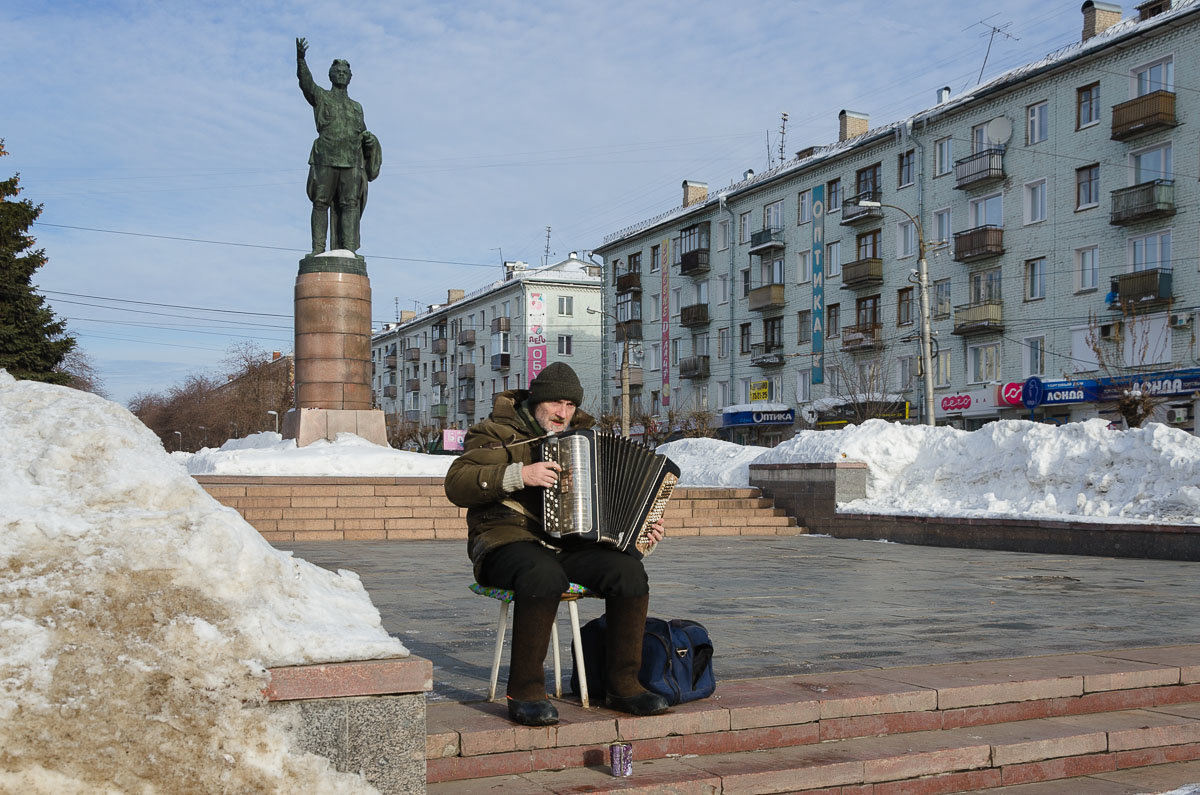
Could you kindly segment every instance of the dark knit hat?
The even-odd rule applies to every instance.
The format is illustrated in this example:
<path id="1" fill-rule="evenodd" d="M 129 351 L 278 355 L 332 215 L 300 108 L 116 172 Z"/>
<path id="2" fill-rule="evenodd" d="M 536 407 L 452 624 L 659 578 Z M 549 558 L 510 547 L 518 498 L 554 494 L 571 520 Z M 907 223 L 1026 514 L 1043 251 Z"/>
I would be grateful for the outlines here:
<path id="1" fill-rule="evenodd" d="M 528 402 L 531 407 L 541 402 L 564 400 L 570 400 L 578 406 L 582 404 L 584 395 L 583 389 L 578 377 L 571 367 L 561 362 L 554 362 L 541 371 L 530 384 L 530 395 Z"/>

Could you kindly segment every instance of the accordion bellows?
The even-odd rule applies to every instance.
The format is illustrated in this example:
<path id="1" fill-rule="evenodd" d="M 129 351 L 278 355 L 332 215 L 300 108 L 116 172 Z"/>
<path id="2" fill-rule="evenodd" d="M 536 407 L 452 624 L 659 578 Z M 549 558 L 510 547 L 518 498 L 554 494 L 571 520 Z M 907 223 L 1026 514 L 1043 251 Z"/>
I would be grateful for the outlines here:
<path id="1" fill-rule="evenodd" d="M 644 445 L 613 434 L 587 429 L 564 432 L 549 438 L 540 445 L 541 460 L 557 462 L 562 469 L 556 484 L 544 490 L 544 530 L 554 538 L 574 538 L 611 546 L 640 558 L 651 553 L 655 544 L 649 538 L 649 527 L 661 518 L 680 474 L 679 467 L 666 456 L 655 453 Z"/>

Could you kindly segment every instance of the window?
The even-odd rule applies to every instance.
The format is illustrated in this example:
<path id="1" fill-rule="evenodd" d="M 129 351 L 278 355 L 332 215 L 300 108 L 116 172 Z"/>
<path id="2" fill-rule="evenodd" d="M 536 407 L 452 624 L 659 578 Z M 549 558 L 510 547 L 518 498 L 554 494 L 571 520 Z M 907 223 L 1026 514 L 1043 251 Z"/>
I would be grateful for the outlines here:
<path id="1" fill-rule="evenodd" d="M 1035 144 L 1043 141 L 1048 138 L 1049 131 L 1048 102 L 1041 102 L 1027 107 L 1027 144 Z"/>
<path id="2" fill-rule="evenodd" d="M 779 349 L 783 347 L 783 317 L 763 318 L 763 331 L 765 347 L 768 351 Z"/>
<path id="3" fill-rule="evenodd" d="M 746 268 L 741 271 L 742 276 L 742 297 L 748 297 L 751 287 L 751 272 L 749 268 Z"/>
<path id="4" fill-rule="evenodd" d="M 709 334 L 706 332 L 692 335 L 693 356 L 709 356 Z"/>
<path id="5" fill-rule="evenodd" d="M 671 289 L 670 298 L 671 304 L 669 308 L 672 317 L 676 317 L 680 315 L 682 306 L 682 287 L 676 287 Z"/>
<path id="6" fill-rule="evenodd" d="M 1100 121 L 1099 88 L 1098 82 L 1077 89 L 1076 104 L 1076 129 L 1082 129 Z"/>
<path id="7" fill-rule="evenodd" d="M 797 313 L 798 327 L 798 333 L 797 340 L 798 344 L 811 343 L 812 325 L 811 310 L 802 310 Z"/>
<path id="8" fill-rule="evenodd" d="M 827 212 L 831 213 L 840 210 L 842 202 L 842 187 L 840 179 L 835 179 L 827 182 Z"/>
<path id="9" fill-rule="evenodd" d="M 940 387 L 948 387 L 951 382 L 951 358 L 949 350 L 943 348 L 938 351 L 935 357 L 933 365 L 935 372 L 935 386 Z"/>
<path id="10" fill-rule="evenodd" d="M 616 305 L 616 313 L 618 322 L 623 322 L 641 319 L 641 304 L 640 300 L 635 300 L 636 293 L 624 293 L 617 296 Z"/>
<path id="11" fill-rule="evenodd" d="M 1076 169 L 1076 210 L 1099 206 L 1099 164 L 1093 164 Z"/>
<path id="12" fill-rule="evenodd" d="M 831 338 L 839 336 L 840 332 L 840 304 L 832 304 L 827 306 L 826 336 Z"/>
<path id="13" fill-rule="evenodd" d="M 662 360 L 661 353 L 661 343 L 655 342 L 650 345 L 651 352 L 650 359 L 650 369 L 653 371 L 657 371 L 661 370 L 661 364 Z"/>
<path id="14" fill-rule="evenodd" d="M 627 267 L 625 272 L 632 273 L 641 273 L 641 251 L 630 253 L 627 257 Z"/>
<path id="15" fill-rule="evenodd" d="M 1169 142 L 1152 148 L 1130 154 L 1132 173 L 1132 186 L 1159 179 L 1172 179 L 1173 175 L 1172 152 L 1172 147 Z"/>
<path id="16" fill-rule="evenodd" d="M 1129 244 L 1129 255 L 1131 270 L 1135 272 L 1158 268 L 1165 270 L 1171 270 L 1171 230 L 1165 231 L 1130 239 Z"/>
<path id="17" fill-rule="evenodd" d="M 841 270 L 840 240 L 827 244 L 826 248 L 825 269 L 825 275 L 830 278 L 840 276 Z"/>
<path id="18" fill-rule="evenodd" d="M 763 215 L 763 229 L 781 229 L 783 226 L 783 199 L 778 201 L 765 205 Z"/>
<path id="19" fill-rule="evenodd" d="M 797 372 L 796 403 L 806 403 L 811 401 L 811 369 L 804 369 Z"/>
<path id="20" fill-rule="evenodd" d="M 874 295 L 857 299 L 855 309 L 855 323 L 861 330 L 865 327 L 873 327 L 879 325 L 880 311 L 880 295 Z"/>
<path id="21" fill-rule="evenodd" d="M 992 195 L 971 200 L 969 204 L 971 223 L 972 228 L 988 225 L 1003 226 L 1003 207 L 1002 196 L 999 192 Z"/>
<path id="22" fill-rule="evenodd" d="M 880 258 L 880 230 L 874 230 L 857 235 L 856 240 L 857 255 L 856 259 Z"/>
<path id="23" fill-rule="evenodd" d="M 1001 272 L 999 267 L 983 271 L 979 271 L 972 273 L 969 280 L 970 296 L 970 301 L 972 305 L 1001 300 Z"/>
<path id="24" fill-rule="evenodd" d="M 1159 61 L 1133 69 L 1133 73 L 1135 96 L 1139 97 L 1157 91 L 1173 91 L 1173 61 L 1169 57 Z"/>
<path id="25" fill-rule="evenodd" d="M 913 323 L 914 292 L 914 288 L 910 287 L 898 290 L 897 297 L 897 326 L 909 325 Z"/>
<path id="26" fill-rule="evenodd" d="M 739 243 L 749 243 L 751 235 L 751 211 L 740 213 L 739 220 Z"/>
<path id="27" fill-rule="evenodd" d="M 653 320 L 657 320 L 661 319 L 661 294 L 653 294 L 650 296 L 651 302 L 651 310 L 649 317 Z M 618 301 L 621 300 L 619 296 Z"/>
<path id="28" fill-rule="evenodd" d="M 945 279 L 934 282 L 933 286 L 934 290 L 934 300 L 933 313 L 936 318 L 945 318 L 950 315 L 951 307 L 951 284 L 949 279 Z"/>
<path id="29" fill-rule="evenodd" d="M 1098 248 L 1094 246 L 1079 249 L 1075 251 L 1076 275 L 1076 290 L 1081 291 L 1097 289 L 1099 282 Z"/>
<path id="30" fill-rule="evenodd" d="M 1025 300 L 1039 300 L 1045 298 L 1046 292 L 1046 262 L 1045 257 L 1029 259 L 1025 263 Z"/>
<path id="31" fill-rule="evenodd" d="M 678 338 L 670 340 L 670 345 L 671 363 L 673 366 L 677 366 L 679 362 L 679 339 Z"/>
<path id="32" fill-rule="evenodd" d="M 709 224 L 707 223 L 697 224 L 681 230 L 676 249 L 680 252 L 689 252 L 709 249 Z"/>
<path id="33" fill-rule="evenodd" d="M 1030 224 L 1044 221 L 1046 217 L 1046 180 L 1042 179 L 1026 184 L 1024 193 L 1025 203 L 1025 223 Z"/>
<path id="34" fill-rule="evenodd" d="M 739 388 L 740 402 L 745 403 L 750 403 L 750 378 L 744 378 L 739 380 Z"/>
<path id="35" fill-rule="evenodd" d="M 718 287 L 719 303 L 724 304 L 728 303 L 730 294 L 729 285 L 729 278 L 727 274 L 723 274 L 718 277 Z"/>
<path id="36" fill-rule="evenodd" d="M 935 240 L 941 244 L 948 244 L 952 237 L 951 216 L 951 210 L 947 208 L 934 212 Z"/>
<path id="37" fill-rule="evenodd" d="M 1023 371 L 1026 378 L 1033 376 L 1041 376 L 1045 374 L 1045 336 L 1040 336 L 1024 338 L 1022 342 L 1023 346 Z"/>
<path id="38" fill-rule="evenodd" d="M 916 225 L 911 220 L 905 220 L 897 223 L 897 251 L 896 256 L 898 259 L 912 256 L 917 253 L 917 245 L 918 245 Z"/>
<path id="39" fill-rule="evenodd" d="M 572 335 L 558 335 L 557 340 L 557 353 L 562 356 L 568 356 L 572 355 Z"/>
<path id="40" fill-rule="evenodd" d="M 812 221 L 811 190 L 799 191 L 798 198 L 797 223 L 799 225 Z"/>
<path id="41" fill-rule="evenodd" d="M 654 244 L 651 248 L 650 272 L 658 272 L 660 268 L 660 246 Z"/>
<path id="42" fill-rule="evenodd" d="M 707 305 L 709 301 L 708 296 L 708 279 L 696 282 L 695 287 L 695 303 L 699 305 Z"/>
<path id="43" fill-rule="evenodd" d="M 730 242 L 730 226 L 728 220 L 721 220 L 718 225 L 718 232 L 719 250 L 724 250 L 728 249 Z"/>
<path id="44" fill-rule="evenodd" d="M 730 340 L 729 327 L 718 329 L 718 358 L 723 359 L 728 357 L 730 348 Z"/>
<path id="45" fill-rule="evenodd" d="M 952 148 L 951 144 L 952 140 L 949 136 L 935 141 L 935 176 L 950 173 L 953 169 Z"/>
<path id="46" fill-rule="evenodd" d="M 797 260 L 797 283 L 805 283 L 811 281 L 812 277 L 811 264 L 811 250 L 805 250 L 798 251 Z"/>
<path id="47" fill-rule="evenodd" d="M 914 182 L 914 160 L 915 150 L 909 150 L 898 155 L 898 187 L 904 187 L 910 185 Z"/>
<path id="48" fill-rule="evenodd" d="M 972 154 L 978 154 L 991 148 L 987 134 L 987 122 L 972 126 L 971 131 Z"/>
<path id="49" fill-rule="evenodd" d="M 856 173 L 856 192 L 858 195 L 867 194 L 874 194 L 881 188 L 881 164 L 877 163 L 876 164 L 860 169 Z"/>
<path id="50" fill-rule="evenodd" d="M 914 376 L 916 369 L 915 365 L 916 357 L 912 355 L 897 356 L 897 381 L 896 386 L 898 391 L 903 392 L 910 390 L 912 388 Z"/>
<path id="51" fill-rule="evenodd" d="M 729 405 L 729 381 L 718 381 L 719 393 L 719 398 L 720 402 L 718 407 Z"/>
<path id="52" fill-rule="evenodd" d="M 742 323 L 739 327 L 740 354 L 749 354 L 751 347 L 751 333 L 752 323 Z"/>
<path id="53" fill-rule="evenodd" d="M 969 382 L 974 384 L 990 382 L 999 380 L 999 370 L 1000 348 L 999 343 L 992 343 L 968 347 Z"/>
<path id="54" fill-rule="evenodd" d="M 558 315 L 563 316 L 573 316 L 573 296 L 558 296 Z"/>

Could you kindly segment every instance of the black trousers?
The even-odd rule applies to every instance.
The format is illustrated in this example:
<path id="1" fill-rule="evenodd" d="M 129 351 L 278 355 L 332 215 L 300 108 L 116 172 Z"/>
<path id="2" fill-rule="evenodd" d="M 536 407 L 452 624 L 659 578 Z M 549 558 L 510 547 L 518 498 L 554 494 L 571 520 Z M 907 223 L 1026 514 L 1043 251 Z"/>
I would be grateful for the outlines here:
<path id="1" fill-rule="evenodd" d="M 572 582 L 581 584 L 605 597 L 639 597 L 649 594 L 648 579 L 642 561 L 633 556 L 617 550 L 595 544 L 574 544 L 562 550 L 553 550 L 534 542 L 518 542 L 502 546 L 487 554 L 482 565 L 483 584 L 513 590 L 517 596 L 545 597 L 560 596 Z"/>

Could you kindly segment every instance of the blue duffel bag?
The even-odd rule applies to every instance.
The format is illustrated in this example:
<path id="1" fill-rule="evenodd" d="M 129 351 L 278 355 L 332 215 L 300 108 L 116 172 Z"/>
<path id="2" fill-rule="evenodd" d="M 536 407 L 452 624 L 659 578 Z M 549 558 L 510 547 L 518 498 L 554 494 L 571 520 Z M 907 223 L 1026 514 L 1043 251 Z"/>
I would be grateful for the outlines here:
<path id="1" fill-rule="evenodd" d="M 701 624 L 691 620 L 647 618 L 639 680 L 649 690 L 663 696 L 672 705 L 705 698 L 713 694 L 716 686 L 712 663 L 713 647 L 708 632 Z M 586 623 L 580 630 L 590 698 L 603 699 L 605 695 L 605 655 L 606 615 Z M 573 665 L 570 685 L 572 693 L 579 694 L 578 669 L 572 649 Z"/>

